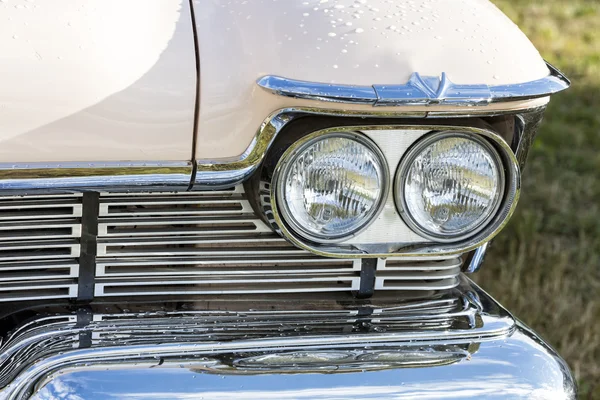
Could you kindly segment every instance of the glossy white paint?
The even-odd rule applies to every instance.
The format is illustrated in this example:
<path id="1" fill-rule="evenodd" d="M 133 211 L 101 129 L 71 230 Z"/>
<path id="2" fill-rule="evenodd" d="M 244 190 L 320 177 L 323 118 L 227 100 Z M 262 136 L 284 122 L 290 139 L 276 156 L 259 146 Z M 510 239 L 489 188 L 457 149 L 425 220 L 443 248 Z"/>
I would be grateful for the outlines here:
<path id="1" fill-rule="evenodd" d="M 353 106 L 330 103 L 324 104 L 276 96 L 260 89 L 255 83 L 257 79 L 267 74 L 308 81 L 363 85 L 405 83 L 413 72 L 436 76 L 446 71 L 450 80 L 458 84 L 505 84 L 526 82 L 548 76 L 548 69 L 537 51 L 520 30 L 493 5 L 486 0 L 425 0 L 403 1 L 373 0 L 234 0 L 230 1 L 194 0 L 194 5 L 200 46 L 201 82 L 197 159 L 211 159 L 237 156 L 245 150 L 262 122 L 273 111 L 284 107 L 303 106 L 359 110 L 372 110 L 371 105 Z M 546 98 L 533 101 L 490 105 L 488 109 L 518 109 L 547 103 Z M 453 110 L 452 106 L 427 107 L 427 110 Z M 377 107 L 377 111 L 400 110 L 396 108 Z M 418 107 L 402 107 L 402 110 L 424 110 Z"/>
<path id="2" fill-rule="evenodd" d="M 32 162 L 158 160 L 189 160 L 191 156 L 196 89 L 195 52 L 188 0 L 3 0 L 0 5 L 0 162 Z"/>

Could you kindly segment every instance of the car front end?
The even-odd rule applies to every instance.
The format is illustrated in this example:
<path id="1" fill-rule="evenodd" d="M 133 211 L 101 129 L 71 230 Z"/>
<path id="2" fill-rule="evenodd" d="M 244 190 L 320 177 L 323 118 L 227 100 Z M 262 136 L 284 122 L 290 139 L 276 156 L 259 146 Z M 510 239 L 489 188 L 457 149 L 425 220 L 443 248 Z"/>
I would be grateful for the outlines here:
<path id="1" fill-rule="evenodd" d="M 208 1 L 132 2 L 112 24 L 119 35 L 93 36 L 108 29 L 106 17 L 117 11 L 108 2 L 84 1 L 98 12 L 94 25 L 76 17 L 68 24 L 97 39 L 89 43 L 107 60 L 97 85 L 66 79 L 63 91 L 47 92 L 56 103 L 25 96 L 65 71 L 52 63 L 42 79 L 7 87 L 43 111 L 23 121 L 21 101 L 7 101 L 4 143 L 0 161 L 0 398 L 157 398 L 328 399 L 351 398 L 575 398 L 577 388 L 567 365 L 547 344 L 468 277 L 481 267 L 488 245 L 507 223 L 518 204 L 523 169 L 550 96 L 569 87 L 569 80 L 544 60 L 517 27 L 496 8 L 484 0 L 391 2 L 387 1 L 221 2 Z M 78 52 L 60 59 L 86 76 L 98 70 L 98 61 Z M 148 42 L 140 50 L 126 27 L 135 20 Z M 46 34 L 57 29 L 48 23 L 31 32 L 31 41 L 42 46 Z M 20 73 L 37 61 L 16 53 L 3 64 L 24 65 Z M 61 15 L 74 11 L 64 4 Z"/>

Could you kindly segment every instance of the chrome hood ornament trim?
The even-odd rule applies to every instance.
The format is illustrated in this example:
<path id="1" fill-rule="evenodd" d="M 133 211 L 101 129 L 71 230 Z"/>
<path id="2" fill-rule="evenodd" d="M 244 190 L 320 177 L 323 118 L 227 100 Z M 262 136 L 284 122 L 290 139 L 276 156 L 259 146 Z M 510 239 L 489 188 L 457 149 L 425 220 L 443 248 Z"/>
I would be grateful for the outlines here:
<path id="1" fill-rule="evenodd" d="M 441 77 L 427 76 L 423 76 L 415 72 L 411 76 L 407 84 L 403 85 L 372 85 L 377 96 L 377 100 L 373 106 L 416 105 L 450 104 L 455 105 L 487 105 L 492 101 L 492 97 L 489 85 L 458 85 L 451 82 L 446 73 L 442 72 Z"/>
<path id="2" fill-rule="evenodd" d="M 296 80 L 275 76 L 265 76 L 256 82 L 259 86 L 281 96 L 330 102 L 365 104 L 370 104 L 374 106 L 418 106 L 441 105 L 468 106 L 485 106 L 491 103 L 533 99 L 548 96 L 566 89 L 570 86 L 570 82 L 558 69 L 547 63 L 550 74 L 543 78 L 533 81 L 519 84 L 493 85 L 482 84 L 470 85 L 454 84 L 443 71 L 441 77 L 429 76 L 422 76 L 415 71 L 406 84 L 398 85 L 384 85 L 360 86 L 319 83 Z"/>

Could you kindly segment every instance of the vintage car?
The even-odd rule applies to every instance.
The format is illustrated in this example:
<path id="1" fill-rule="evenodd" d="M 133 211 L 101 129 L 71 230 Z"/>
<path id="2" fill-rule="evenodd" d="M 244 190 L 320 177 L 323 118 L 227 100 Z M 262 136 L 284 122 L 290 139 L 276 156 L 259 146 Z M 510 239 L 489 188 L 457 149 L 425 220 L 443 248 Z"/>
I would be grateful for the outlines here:
<path id="1" fill-rule="evenodd" d="M 569 87 L 569 80 L 545 61 L 519 29 L 487 0 L 77 0 L 0 0 L 0 399 L 79 399 L 234 399 L 575 398 L 575 382 L 567 365 L 553 349 L 466 276 L 480 269 L 488 242 L 506 225 L 519 199 L 521 172 L 550 96 Z"/>

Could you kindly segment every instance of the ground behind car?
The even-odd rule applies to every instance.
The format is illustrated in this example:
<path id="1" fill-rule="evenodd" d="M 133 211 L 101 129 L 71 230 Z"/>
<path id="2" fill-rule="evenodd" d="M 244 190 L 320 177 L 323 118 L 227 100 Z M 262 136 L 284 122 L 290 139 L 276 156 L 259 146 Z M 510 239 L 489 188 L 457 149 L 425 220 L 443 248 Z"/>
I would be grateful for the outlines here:
<path id="1" fill-rule="evenodd" d="M 484 268 L 473 278 L 518 317 L 537 331 L 567 360 L 578 381 L 581 398 L 600 398 L 600 0 L 493 0 L 530 38 L 545 59 L 563 71 L 574 82 L 570 89 L 553 97 L 524 173 L 522 194 L 519 206 L 508 227 L 494 240 Z"/>

